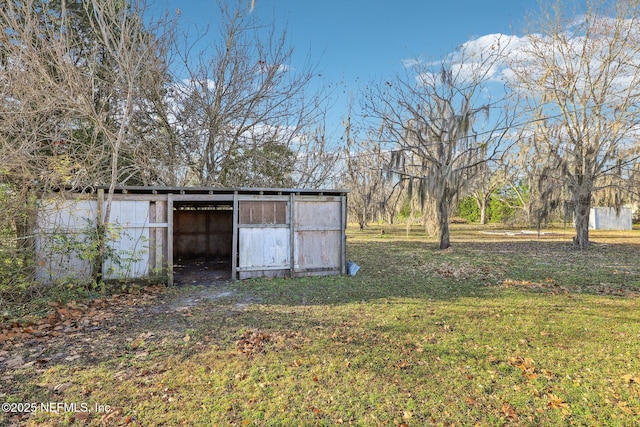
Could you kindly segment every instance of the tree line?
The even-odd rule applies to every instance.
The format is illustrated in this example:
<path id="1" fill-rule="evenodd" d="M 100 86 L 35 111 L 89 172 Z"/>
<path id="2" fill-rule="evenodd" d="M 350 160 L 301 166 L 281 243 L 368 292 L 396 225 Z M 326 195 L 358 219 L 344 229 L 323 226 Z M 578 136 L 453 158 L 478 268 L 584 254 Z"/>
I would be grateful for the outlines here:
<path id="1" fill-rule="evenodd" d="M 393 178 L 406 189 L 406 195 L 431 222 L 442 250 L 450 246 L 449 223 L 451 211 L 460 200 L 470 196 L 476 201 L 483 221 L 489 200 L 509 191 L 530 222 L 540 225 L 559 212 L 575 224 L 574 244 L 583 249 L 589 246 L 589 211 L 596 203 L 618 208 L 625 203 L 637 201 L 640 117 L 638 85 L 640 81 L 640 40 L 639 1 L 587 2 L 586 10 L 576 17 L 562 1 L 551 2 L 530 20 L 531 29 L 523 36 L 489 35 L 466 43 L 440 61 L 409 61 L 404 72 L 371 84 L 363 95 L 361 138 L 378 147 L 369 156 L 375 164 L 363 165 L 362 154 L 352 150 L 352 164 L 367 168 L 379 178 Z M 359 201 L 364 205 L 371 197 Z"/>
<path id="2" fill-rule="evenodd" d="M 375 217 L 392 222 L 403 209 L 412 220 L 419 217 L 437 234 L 440 249 L 450 247 L 449 220 L 459 201 L 472 196 L 483 222 L 492 199 L 508 192 L 529 221 L 539 224 L 560 211 L 575 219 L 575 244 L 583 249 L 589 245 L 588 223 L 589 207 L 599 203 L 617 206 L 636 200 L 638 173 L 638 143 L 640 59 L 639 0 L 619 2 L 591 1 L 578 17 L 562 1 L 553 1 L 529 20 L 530 27 L 522 36 L 492 35 L 469 41 L 438 61 L 408 60 L 400 72 L 369 83 L 344 114 L 344 136 L 340 144 L 328 141 L 324 124 L 331 96 L 315 84 L 317 63 L 299 60 L 285 30 L 259 20 L 251 2 L 244 0 L 219 1 L 219 26 L 197 34 L 185 34 L 178 11 L 157 14 L 142 0 L 22 0 L 6 3 L 0 10 L 0 252 L 5 264 L 25 269 L 33 243 L 29 236 L 34 224 L 36 191 L 108 187 L 107 214 L 115 186 L 122 185 L 210 186 L 215 187 L 349 187 L 350 216 L 363 227 Z"/>

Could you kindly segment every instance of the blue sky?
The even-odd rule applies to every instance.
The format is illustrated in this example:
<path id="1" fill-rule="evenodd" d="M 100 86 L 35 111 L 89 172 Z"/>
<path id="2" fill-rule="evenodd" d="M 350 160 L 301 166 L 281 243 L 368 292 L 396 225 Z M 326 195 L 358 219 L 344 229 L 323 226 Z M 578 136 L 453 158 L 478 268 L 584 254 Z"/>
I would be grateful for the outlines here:
<path id="1" fill-rule="evenodd" d="M 309 54 L 313 63 L 317 61 L 324 85 L 334 85 L 342 82 L 346 91 L 357 90 L 357 86 L 402 70 L 402 61 L 411 58 L 421 58 L 427 60 L 437 60 L 472 38 L 494 33 L 520 33 L 526 21 L 526 14 L 537 11 L 537 2 L 518 0 L 398 0 L 391 1 L 372 0 L 256 0 L 254 12 L 264 22 L 275 20 L 278 26 L 287 28 L 289 42 L 295 47 L 297 56 L 304 60 Z M 218 9 L 214 0 L 166 0 L 170 11 L 180 8 L 182 24 L 209 25 L 214 26 Z M 345 108 L 342 100 L 336 105 L 336 109 Z"/>

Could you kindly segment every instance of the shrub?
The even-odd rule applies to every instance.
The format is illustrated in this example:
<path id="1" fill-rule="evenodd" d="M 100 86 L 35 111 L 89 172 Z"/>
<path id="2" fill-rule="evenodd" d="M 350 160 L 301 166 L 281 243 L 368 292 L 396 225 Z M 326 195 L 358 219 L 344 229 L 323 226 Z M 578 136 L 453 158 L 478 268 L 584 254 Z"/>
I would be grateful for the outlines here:
<path id="1" fill-rule="evenodd" d="M 464 219 L 469 222 L 478 222 L 480 219 L 480 212 L 474 197 L 472 196 L 467 196 L 461 200 L 458 204 L 457 209 L 457 216 Z"/>

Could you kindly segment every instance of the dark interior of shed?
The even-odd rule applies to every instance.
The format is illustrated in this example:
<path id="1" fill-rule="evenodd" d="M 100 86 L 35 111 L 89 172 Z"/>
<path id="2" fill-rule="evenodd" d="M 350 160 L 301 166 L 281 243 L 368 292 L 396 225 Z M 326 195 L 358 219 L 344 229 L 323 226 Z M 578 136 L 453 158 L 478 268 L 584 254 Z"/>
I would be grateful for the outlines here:
<path id="1" fill-rule="evenodd" d="M 182 202 L 174 203 L 173 220 L 173 240 L 174 282 L 183 284 L 198 283 L 202 284 L 231 277 L 233 229 L 233 207 L 231 202 Z"/>

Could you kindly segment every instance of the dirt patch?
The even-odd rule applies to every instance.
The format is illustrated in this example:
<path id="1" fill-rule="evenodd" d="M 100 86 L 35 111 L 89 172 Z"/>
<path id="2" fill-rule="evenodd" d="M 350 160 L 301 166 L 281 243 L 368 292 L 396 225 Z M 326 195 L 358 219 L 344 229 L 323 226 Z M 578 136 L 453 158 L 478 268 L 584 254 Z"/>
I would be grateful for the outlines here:
<path id="1" fill-rule="evenodd" d="M 179 285 L 214 285 L 231 279 L 231 267 L 230 262 L 222 260 L 216 260 L 212 261 L 206 260 L 194 260 L 190 261 L 180 261 L 174 265 L 174 284 Z"/>
<path id="2" fill-rule="evenodd" d="M 149 307 L 147 311 L 153 314 L 160 313 L 185 312 L 201 304 L 222 299 L 231 297 L 236 294 L 236 289 L 228 289 L 226 281 L 205 286 L 193 286 L 191 292 L 185 293 L 170 299 L 160 304 Z"/>
<path id="3" fill-rule="evenodd" d="M 91 301 L 60 303 L 51 303 L 51 310 L 48 316 L 30 323 L 16 323 L 0 325 L 0 401 L 5 401 L 12 396 L 21 396 L 25 394 L 24 386 L 53 366 L 67 365 L 71 368 L 119 361 L 124 367 L 152 358 L 159 353 L 174 354 L 187 354 L 195 348 L 210 345 L 217 339 L 215 328 L 225 324 L 226 320 L 245 310 L 252 301 L 247 296 L 240 298 L 233 282 L 219 280 L 210 281 L 208 285 L 163 287 L 157 286 L 148 287 L 136 294 L 121 294 Z M 57 401 L 61 390 L 44 388 L 29 395 L 44 401 Z M 197 332 L 205 329 L 212 332 L 209 336 L 199 336 Z M 21 425 L 21 421 L 16 419 L 17 425 Z"/>

